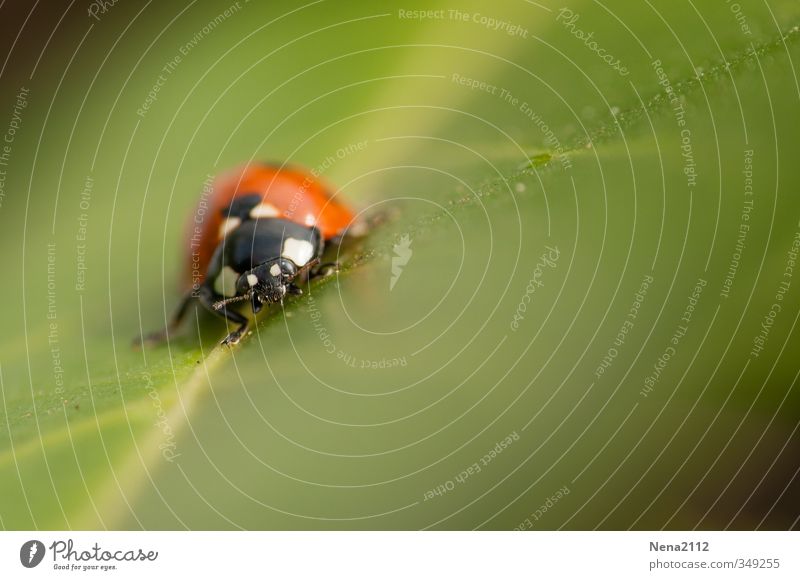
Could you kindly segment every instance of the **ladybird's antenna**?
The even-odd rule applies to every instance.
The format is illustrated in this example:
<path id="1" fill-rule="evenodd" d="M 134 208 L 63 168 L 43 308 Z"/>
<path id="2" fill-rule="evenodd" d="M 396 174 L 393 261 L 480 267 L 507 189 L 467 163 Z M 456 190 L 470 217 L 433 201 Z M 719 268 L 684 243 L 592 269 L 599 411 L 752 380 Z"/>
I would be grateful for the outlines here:
<path id="1" fill-rule="evenodd" d="M 319 264 L 321 260 L 319 258 L 315 258 L 311 260 L 306 264 L 298 269 L 294 277 L 295 278 L 310 270 L 315 266 Z"/>
<path id="2" fill-rule="evenodd" d="M 252 292 L 247 292 L 246 294 L 229 298 L 215 302 L 212 306 L 215 310 L 220 310 L 230 303 L 234 303 L 244 301 L 250 299 Z"/>

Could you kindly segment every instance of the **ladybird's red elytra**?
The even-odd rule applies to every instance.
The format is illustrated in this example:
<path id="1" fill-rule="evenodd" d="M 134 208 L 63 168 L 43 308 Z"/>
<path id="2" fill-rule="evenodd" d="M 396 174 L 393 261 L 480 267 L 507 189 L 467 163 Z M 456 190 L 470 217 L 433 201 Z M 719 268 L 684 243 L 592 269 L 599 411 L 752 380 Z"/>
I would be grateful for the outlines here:
<path id="1" fill-rule="evenodd" d="M 299 169 L 265 164 L 249 164 L 223 173 L 213 180 L 210 192 L 205 191 L 195 211 L 188 218 L 184 283 L 185 293 L 168 326 L 163 330 L 141 338 L 137 342 L 157 343 L 166 339 L 179 325 L 193 300 L 198 300 L 205 308 L 237 327 L 223 339 L 222 344 L 236 344 L 247 331 L 250 321 L 236 306 L 247 305 L 255 315 L 266 305 L 281 303 L 287 294 L 303 294 L 299 284 L 308 278 L 325 275 L 333 269 L 331 264 L 320 264 L 326 242 L 339 239 L 354 224 L 355 214 L 313 175 Z"/>

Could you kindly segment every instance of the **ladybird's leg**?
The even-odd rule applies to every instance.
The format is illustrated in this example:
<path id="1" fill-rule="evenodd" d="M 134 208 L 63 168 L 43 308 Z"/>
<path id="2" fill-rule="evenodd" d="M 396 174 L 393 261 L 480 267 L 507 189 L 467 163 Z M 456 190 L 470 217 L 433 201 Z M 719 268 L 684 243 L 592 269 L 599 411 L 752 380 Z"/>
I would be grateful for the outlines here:
<path id="1" fill-rule="evenodd" d="M 354 242 L 364 237 L 372 230 L 394 219 L 398 216 L 398 212 L 391 210 L 385 210 L 373 214 L 363 219 L 356 222 L 342 232 L 329 239 L 326 243 L 338 247 L 342 246 L 349 241 Z M 310 271 L 309 280 L 327 277 L 339 271 L 340 265 L 338 261 L 333 261 L 320 264 Z"/>
<path id="2" fill-rule="evenodd" d="M 332 243 L 329 239 L 327 242 L 321 239 L 318 249 L 316 258 L 304 267 L 304 268 L 308 269 L 308 281 L 326 277 L 338 271 L 339 267 L 339 263 L 335 261 L 322 263 L 321 259 L 325 252 L 325 245 Z"/>
<path id="3" fill-rule="evenodd" d="M 320 255 L 323 253 L 320 249 L 317 256 L 300 268 L 287 286 L 287 292 L 294 295 L 299 295 L 304 294 L 299 284 L 306 284 L 315 277 L 314 274 L 315 269 L 320 265 Z"/>
<path id="4" fill-rule="evenodd" d="M 211 312 L 229 322 L 239 325 L 237 329 L 229 333 L 220 344 L 231 345 L 238 343 L 241 338 L 248 329 L 250 320 L 247 317 L 236 311 L 223 306 L 220 310 L 215 309 L 213 305 L 217 300 L 212 291 L 208 287 L 204 286 L 200 290 L 199 299 L 202 305 Z"/>
<path id="5" fill-rule="evenodd" d="M 224 308 L 223 313 L 225 313 L 225 319 L 239 325 L 237 329 L 227 335 L 220 343 L 224 345 L 232 345 L 237 344 L 247 331 L 249 326 L 249 320 L 238 312 L 230 311 Z"/>
<path id="6" fill-rule="evenodd" d="M 339 262 L 328 262 L 324 263 L 319 263 L 298 274 L 293 285 L 288 287 L 288 292 L 295 294 L 301 294 L 302 292 L 293 291 L 292 286 L 298 289 L 297 284 L 298 282 L 307 283 L 313 280 L 327 277 L 338 271 L 340 266 Z"/>
<path id="7" fill-rule="evenodd" d="M 316 258 L 314 263 L 308 268 L 308 275 L 307 277 L 308 281 L 327 277 L 338 271 L 340 264 L 336 261 L 321 263 L 321 259 Z"/>
<path id="8" fill-rule="evenodd" d="M 293 283 L 287 286 L 287 292 L 292 295 L 303 295 L 303 289 Z"/>
<path id="9" fill-rule="evenodd" d="M 337 262 L 326 262 L 319 265 L 311 271 L 310 276 L 311 280 L 328 277 L 339 271 L 340 264 Z"/>
<path id="10" fill-rule="evenodd" d="M 193 291 L 188 291 L 182 298 L 166 327 L 159 331 L 152 332 L 134 339 L 134 346 L 151 346 L 160 344 L 166 341 L 169 335 L 175 332 L 182 321 L 194 296 Z"/>

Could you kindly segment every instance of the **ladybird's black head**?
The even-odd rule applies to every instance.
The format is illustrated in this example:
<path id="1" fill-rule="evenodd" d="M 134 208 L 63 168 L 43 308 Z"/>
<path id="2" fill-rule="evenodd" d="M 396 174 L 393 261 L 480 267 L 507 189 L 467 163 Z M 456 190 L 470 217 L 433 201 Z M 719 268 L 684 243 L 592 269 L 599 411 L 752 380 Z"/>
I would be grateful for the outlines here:
<path id="1" fill-rule="evenodd" d="M 249 300 L 254 313 L 258 313 L 264 304 L 280 303 L 288 293 L 299 294 L 303 292 L 292 284 L 299 276 L 319 263 L 319 259 L 313 259 L 299 269 L 291 260 L 284 258 L 277 258 L 261 264 L 242 274 L 238 279 L 236 285 L 236 296 L 215 302 L 212 307 L 217 310 L 223 309 L 226 305 Z"/>
<path id="2" fill-rule="evenodd" d="M 298 269 L 292 261 L 284 258 L 278 258 L 261 264 L 243 274 L 237 282 L 237 294 L 242 295 L 249 293 L 253 300 L 254 312 L 260 310 L 260 305 L 281 302 L 287 293 L 288 287 L 297 275 Z"/>

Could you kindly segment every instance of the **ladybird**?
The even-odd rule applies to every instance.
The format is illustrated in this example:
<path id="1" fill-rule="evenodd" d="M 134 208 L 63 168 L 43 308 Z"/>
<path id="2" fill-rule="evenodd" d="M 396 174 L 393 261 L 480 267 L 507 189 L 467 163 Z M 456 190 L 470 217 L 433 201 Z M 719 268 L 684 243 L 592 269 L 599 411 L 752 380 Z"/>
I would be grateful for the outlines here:
<path id="1" fill-rule="evenodd" d="M 221 343 L 235 345 L 249 329 L 250 319 L 245 314 L 230 307 L 234 303 L 247 303 L 255 315 L 266 305 L 282 303 L 285 296 L 303 294 L 299 284 L 311 278 L 329 274 L 336 265 L 320 263 L 327 242 L 339 243 L 344 235 L 363 235 L 364 226 L 355 221 L 355 214 L 313 175 L 300 169 L 266 164 L 249 164 L 219 175 L 202 197 L 188 221 L 184 283 L 185 293 L 166 329 L 141 338 L 138 342 L 159 343 L 177 328 L 195 299 L 210 311 L 237 326 Z"/>
<path id="2" fill-rule="evenodd" d="M 327 241 L 335 238 L 347 230 L 349 234 L 364 233 L 356 231 L 352 210 L 335 197 L 329 189 L 313 175 L 303 169 L 255 163 L 238 167 L 223 173 L 215 178 L 208 191 L 204 191 L 195 211 L 188 218 L 185 231 L 185 284 L 197 287 L 203 280 L 213 253 L 226 234 L 248 219 L 280 217 L 308 227 L 316 226 Z"/>

